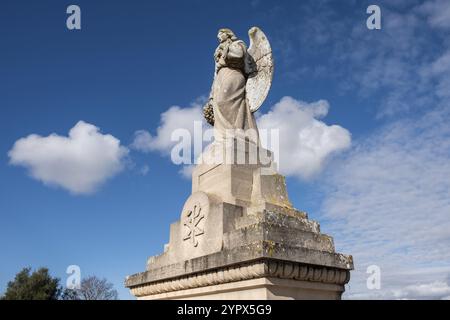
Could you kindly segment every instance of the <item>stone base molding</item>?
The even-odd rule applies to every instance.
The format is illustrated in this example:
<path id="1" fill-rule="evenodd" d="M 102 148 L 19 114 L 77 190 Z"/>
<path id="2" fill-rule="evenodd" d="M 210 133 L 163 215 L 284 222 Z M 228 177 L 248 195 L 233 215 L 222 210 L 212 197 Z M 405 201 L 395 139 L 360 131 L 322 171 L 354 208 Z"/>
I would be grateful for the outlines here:
<path id="1" fill-rule="evenodd" d="M 336 299 L 340 299 L 353 267 L 353 256 L 336 252 L 332 237 L 321 232 L 319 222 L 308 219 L 308 214 L 293 207 L 289 199 L 285 178 L 274 170 L 274 163 L 222 164 L 199 163 L 192 172 L 192 192 L 180 212 L 180 219 L 170 225 L 170 237 L 162 253 L 148 258 L 145 271 L 128 276 L 124 283 L 138 299 Z M 224 144 L 226 153 L 236 154 L 235 144 Z M 212 156 L 220 148 L 207 150 L 203 155 Z"/>
<path id="2" fill-rule="evenodd" d="M 226 267 L 221 269 L 184 276 L 172 279 L 139 285 L 130 288 L 132 294 L 139 298 L 149 296 L 165 293 L 218 285 L 235 282 L 261 278 L 273 278 L 313 282 L 343 286 L 349 281 L 350 273 L 348 270 L 323 267 L 290 262 L 286 261 L 268 260 L 266 261 L 258 261 L 251 263 Z"/>

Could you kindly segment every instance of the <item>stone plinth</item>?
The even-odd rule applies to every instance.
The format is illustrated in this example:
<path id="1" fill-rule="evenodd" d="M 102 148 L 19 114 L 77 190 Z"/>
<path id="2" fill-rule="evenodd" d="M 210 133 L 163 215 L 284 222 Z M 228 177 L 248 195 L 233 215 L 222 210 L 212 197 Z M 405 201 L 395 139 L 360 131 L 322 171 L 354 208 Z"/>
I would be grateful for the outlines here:
<path id="1" fill-rule="evenodd" d="M 162 254 L 148 259 L 146 271 L 127 277 L 125 284 L 138 299 L 340 299 L 344 286 L 349 280 L 353 264 L 352 257 L 335 252 L 333 240 L 330 236 L 321 233 L 319 224 L 309 219 L 306 213 L 293 208 L 288 198 L 284 177 L 274 171 L 272 161 L 263 163 L 259 160 L 255 163 L 204 163 L 197 166 L 193 173 L 192 193 L 182 209 L 180 220 L 170 225 L 170 240 Z M 236 146 L 227 147 L 225 152 L 236 151 Z M 248 154 L 242 157 L 249 161 Z M 214 151 L 209 150 L 209 157 Z"/>

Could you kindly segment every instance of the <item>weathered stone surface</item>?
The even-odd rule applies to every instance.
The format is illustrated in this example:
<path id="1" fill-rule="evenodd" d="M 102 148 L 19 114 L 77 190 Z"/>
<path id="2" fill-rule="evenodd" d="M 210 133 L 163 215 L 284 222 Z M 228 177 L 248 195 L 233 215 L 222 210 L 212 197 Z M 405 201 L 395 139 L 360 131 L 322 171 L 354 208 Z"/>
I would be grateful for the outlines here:
<path id="1" fill-rule="evenodd" d="M 201 164 L 193 172 L 193 193 L 185 204 L 179 221 L 172 224 L 170 230 L 170 241 L 166 246 L 163 254 L 149 258 L 146 271 L 126 278 L 126 286 L 138 297 L 144 299 L 180 298 L 185 299 L 196 298 L 259 298 L 263 297 L 280 298 L 340 298 L 349 277 L 349 272 L 353 267 L 352 257 L 336 253 L 333 240 L 330 236 L 321 233 L 319 223 L 308 219 L 307 214 L 292 207 L 287 195 L 284 180 L 278 177 L 271 179 L 262 174 L 262 169 L 271 167 L 260 164 L 251 165 L 219 164 L 210 168 L 221 168 L 215 172 L 208 168 L 208 164 Z M 246 280 L 267 279 L 258 283 L 258 289 L 248 287 Z M 215 290 L 210 286 L 223 286 Z M 283 286 L 277 279 L 283 279 Z M 203 174 L 206 180 L 201 180 Z"/>
<path id="2" fill-rule="evenodd" d="M 209 196 L 202 192 L 195 192 L 188 200 L 184 208 L 181 220 L 172 224 L 170 228 L 170 239 L 163 254 L 149 258 L 147 265 L 147 269 L 153 269 L 165 265 L 169 265 L 180 262 L 218 252 L 223 249 L 223 237 L 233 226 L 234 221 L 233 217 L 242 215 L 242 208 L 240 207 L 221 202 L 216 202 Z M 187 214 L 195 204 L 202 209 L 200 215 L 194 223 L 198 223 L 190 235 L 190 228 L 186 225 Z M 199 198 L 203 199 L 203 204 L 199 205 Z M 195 237 L 195 243 L 192 238 Z M 200 216 L 203 219 L 199 220 Z"/>
<path id="3" fill-rule="evenodd" d="M 270 89 L 273 77 L 274 65 L 270 43 L 262 30 L 257 27 L 252 27 L 248 32 L 250 40 L 248 51 L 244 41 L 238 39 L 232 30 L 223 28 L 218 31 L 219 44 L 214 53 L 215 70 L 213 83 L 208 101 L 203 110 L 204 116 L 208 123 L 215 126 L 219 133 L 224 129 L 247 129 L 251 128 L 256 129 L 256 124 L 252 113 L 258 110 L 266 98 Z M 215 136 L 220 139 L 220 134 Z M 237 104 L 241 108 L 236 108 Z"/>
<path id="4" fill-rule="evenodd" d="M 274 69 L 274 64 L 272 56 L 272 50 L 269 42 L 265 34 L 257 27 L 252 27 L 248 32 L 250 40 L 250 44 L 248 54 L 253 62 L 247 63 L 246 71 L 249 76 L 246 85 L 246 90 L 248 102 L 251 110 L 253 112 L 257 111 L 266 98 L 270 89 L 272 81 Z"/>
<path id="5" fill-rule="evenodd" d="M 319 224 L 308 219 L 307 214 L 294 208 L 288 197 L 285 178 L 276 171 L 272 153 L 262 148 L 253 112 L 258 109 L 266 97 L 272 81 L 273 64 L 271 47 L 264 33 L 255 26 L 249 32 L 251 43 L 248 51 L 244 42 L 238 39 L 230 29 L 220 29 L 218 33 L 219 44 L 214 54 L 215 66 L 214 80 L 210 96 L 204 111 L 207 121 L 214 125 L 214 142 L 202 154 L 192 176 L 192 193 L 181 210 L 180 220 L 170 225 L 170 239 L 162 254 L 148 258 L 146 271 L 127 277 L 125 284 L 135 296 L 141 299 L 191 299 L 195 298 L 232 299 L 339 299 L 349 278 L 353 265 L 352 257 L 335 252 L 333 238 L 321 233 Z"/>
<path id="6" fill-rule="evenodd" d="M 194 168 L 192 176 L 192 192 L 202 191 L 215 196 L 224 202 L 241 205 L 246 208 L 259 209 L 263 208 L 266 203 L 269 203 L 285 207 L 292 208 L 292 205 L 289 200 L 284 177 L 276 172 L 272 154 L 271 152 L 253 143 L 236 138 L 231 138 L 221 143 L 217 143 L 210 145 L 200 158 L 201 163 Z"/>
<path id="7" fill-rule="evenodd" d="M 192 292 L 187 292 L 184 290 L 195 289 L 202 289 L 198 293 L 206 294 L 213 298 L 218 296 L 213 294 L 224 290 L 217 288 L 212 289 L 204 287 L 216 286 L 227 284 L 232 284 L 231 289 L 225 291 L 242 291 L 248 281 L 254 279 L 270 279 L 272 286 L 267 283 L 263 283 L 262 289 L 255 298 L 262 298 L 261 294 L 268 294 L 267 290 L 272 291 L 279 291 L 280 288 L 272 285 L 276 282 L 285 281 L 284 286 L 293 287 L 299 286 L 305 290 L 305 283 L 308 289 L 316 291 L 315 293 L 309 292 L 306 298 L 324 298 L 323 291 L 329 291 L 325 298 L 339 298 L 344 290 L 344 284 L 348 282 L 349 278 L 349 271 L 301 264 L 274 260 L 270 261 L 266 260 L 260 260 L 238 265 L 180 277 L 141 285 L 133 286 L 131 290 L 133 294 L 139 297 L 168 298 L 168 295 L 158 297 L 155 295 L 166 293 L 172 293 L 172 297 L 192 296 Z M 305 296 L 300 296 L 298 292 L 292 292 L 293 295 L 289 294 L 290 298 L 305 298 Z M 286 296 L 286 292 L 278 292 L 278 296 Z M 243 298 L 249 298 L 249 296 L 243 296 L 243 291 L 239 294 Z M 231 298 L 233 295 L 228 292 L 227 296 Z"/>

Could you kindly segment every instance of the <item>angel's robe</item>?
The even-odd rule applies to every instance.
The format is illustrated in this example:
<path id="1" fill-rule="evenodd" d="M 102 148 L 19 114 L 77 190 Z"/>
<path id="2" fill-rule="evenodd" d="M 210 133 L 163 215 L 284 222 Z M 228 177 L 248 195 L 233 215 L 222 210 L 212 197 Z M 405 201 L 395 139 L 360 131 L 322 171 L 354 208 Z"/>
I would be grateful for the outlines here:
<path id="1" fill-rule="evenodd" d="M 242 46 L 243 56 L 238 58 L 230 57 L 225 58 L 225 64 L 219 66 L 214 82 L 213 91 L 213 103 L 214 119 L 215 141 L 223 139 L 228 135 L 233 132 L 236 137 L 236 131 L 253 129 L 255 137 L 249 136 L 250 140 L 257 140 L 257 129 L 256 122 L 246 98 L 246 89 L 245 64 L 246 48 L 242 41 L 237 41 L 233 44 Z"/>

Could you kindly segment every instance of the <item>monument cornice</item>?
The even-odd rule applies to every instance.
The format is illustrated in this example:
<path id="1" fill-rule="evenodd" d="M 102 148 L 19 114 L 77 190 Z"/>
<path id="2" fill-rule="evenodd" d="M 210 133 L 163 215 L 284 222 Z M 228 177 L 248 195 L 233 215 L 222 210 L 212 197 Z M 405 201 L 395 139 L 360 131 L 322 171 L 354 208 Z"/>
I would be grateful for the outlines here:
<path id="1" fill-rule="evenodd" d="M 131 293 L 137 297 L 153 295 L 169 292 L 191 289 L 234 282 L 260 278 L 276 278 L 302 281 L 317 282 L 342 286 L 349 282 L 350 276 L 349 270 L 285 261 L 266 258 L 246 263 L 234 265 L 199 273 L 187 275 L 159 281 L 129 286 Z"/>

